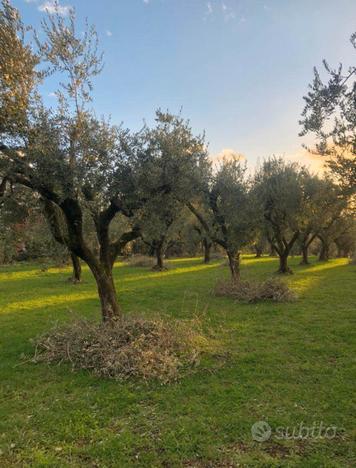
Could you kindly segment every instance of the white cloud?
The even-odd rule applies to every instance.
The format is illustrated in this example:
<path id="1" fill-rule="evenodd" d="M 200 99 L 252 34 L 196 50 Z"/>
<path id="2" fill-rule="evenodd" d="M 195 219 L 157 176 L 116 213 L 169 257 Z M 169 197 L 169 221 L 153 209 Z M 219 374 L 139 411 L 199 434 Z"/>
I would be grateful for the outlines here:
<path id="1" fill-rule="evenodd" d="M 106 30 L 106 35 L 109 37 L 113 36 L 112 35 L 112 31 L 110 30 Z"/>
<path id="2" fill-rule="evenodd" d="M 25 0 L 25 3 L 36 3 L 39 1 L 37 0 Z"/>
<path id="3" fill-rule="evenodd" d="M 214 155 L 210 155 L 210 159 L 215 163 L 217 162 L 221 162 L 224 160 L 229 160 L 227 161 L 236 160 L 242 161 L 246 160 L 246 157 L 242 154 L 230 148 L 223 148 L 219 153 Z"/>
<path id="4" fill-rule="evenodd" d="M 296 162 L 309 168 L 312 172 L 319 173 L 323 173 L 326 168 L 326 158 L 325 157 L 310 153 L 306 150 L 300 150 L 293 154 L 285 154 L 284 157 L 290 161 Z"/>
<path id="5" fill-rule="evenodd" d="M 56 93 L 55 92 L 51 92 L 47 95 L 52 98 L 57 97 Z"/>
<path id="6" fill-rule="evenodd" d="M 46 12 L 50 14 L 56 14 L 56 13 L 60 15 L 65 16 L 69 14 L 72 8 L 71 6 L 67 5 L 61 5 L 58 1 L 54 0 L 48 0 L 38 6 L 38 10 L 42 12 Z"/>
<path id="7" fill-rule="evenodd" d="M 149 5 L 150 0 L 143 0 L 143 3 L 147 5 L 148 3 Z"/>

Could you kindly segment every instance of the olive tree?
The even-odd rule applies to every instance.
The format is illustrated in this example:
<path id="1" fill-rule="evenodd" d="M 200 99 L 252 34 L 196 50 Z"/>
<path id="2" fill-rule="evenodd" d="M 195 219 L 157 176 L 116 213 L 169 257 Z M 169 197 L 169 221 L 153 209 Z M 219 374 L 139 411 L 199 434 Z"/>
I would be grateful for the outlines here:
<path id="1" fill-rule="evenodd" d="M 308 94 L 304 97 L 305 105 L 300 122 L 302 127 L 301 136 L 311 134 L 316 137 L 316 145 L 313 151 L 321 155 L 329 156 L 328 166 L 338 178 L 340 183 L 348 193 L 355 193 L 356 181 L 356 105 L 356 67 L 352 65 L 346 68 L 341 64 L 335 68 L 331 67 L 324 59 L 323 64 L 327 79 L 323 81 L 322 74 L 314 67 L 314 79 L 310 85 Z M 356 53 L 356 33 L 353 33 L 350 40 Z"/>
<path id="2" fill-rule="evenodd" d="M 288 257 L 292 248 L 300 235 L 301 221 L 303 214 L 304 201 L 303 180 L 303 170 L 297 164 L 273 157 L 264 161 L 261 167 L 256 173 L 254 183 L 254 192 L 257 202 L 260 220 L 264 223 L 269 241 L 279 257 L 279 273 L 292 273 L 288 265 Z"/>
<path id="3" fill-rule="evenodd" d="M 73 11 L 67 20 L 59 15 L 50 16 L 42 23 L 43 39 L 36 39 L 37 52 L 30 63 L 35 65 L 28 72 L 34 76 L 32 93 L 25 89 L 26 97 L 23 114 L 19 120 L 12 112 L 0 129 L 0 173 L 3 181 L 21 185 L 27 189 L 38 194 L 41 199 L 55 239 L 88 265 L 96 280 L 101 306 L 103 320 L 111 320 L 120 316 L 121 312 L 117 299 L 112 271 L 115 260 L 125 245 L 142 234 L 136 222 L 146 203 L 154 197 L 167 193 L 178 199 L 179 193 L 188 198 L 196 176 L 204 165 L 206 151 L 202 139 L 193 137 L 188 123 L 167 113 L 158 112 L 156 129 L 133 134 L 97 117 L 89 108 L 94 77 L 101 71 L 101 56 L 98 52 L 97 36 L 93 27 L 87 27 L 84 34 L 77 34 Z M 6 42 L 13 60 L 20 60 L 25 50 L 32 57 L 32 49 L 25 44 L 24 35 L 18 33 L 23 27 L 17 11 L 4 2 L 0 15 L 6 25 L 10 39 Z M 62 82 L 56 93 L 59 103 L 57 109 L 45 108 L 39 96 L 36 78 L 44 78 L 56 73 Z M 111 229 L 118 217 L 124 218 L 123 230 Z M 85 229 L 85 222 L 89 218 L 90 229 Z M 38 63 L 41 73 L 36 72 Z"/>
<path id="4" fill-rule="evenodd" d="M 5 52 L 16 63 L 27 57 L 29 66 L 25 71 L 28 75 L 29 86 L 19 86 L 16 78 L 20 64 L 12 70 L 0 69 L 1 120 L 0 137 L 0 172 L 3 180 L 20 185 L 41 196 L 55 238 L 67 247 L 69 251 L 87 263 L 95 278 L 101 303 L 102 316 L 105 321 L 120 315 L 112 273 L 114 261 L 122 248 L 130 241 L 139 235 L 138 229 L 133 225 L 126 231 L 115 237 L 111 237 L 110 224 L 117 215 L 133 218 L 135 210 L 142 205 L 146 196 L 140 188 L 140 163 L 142 155 L 137 137 L 98 118 L 87 108 L 92 87 L 92 78 L 101 71 L 101 58 L 97 51 L 97 40 L 94 28 L 88 28 L 83 36 L 76 34 L 73 12 L 68 21 L 58 15 L 48 18 L 43 24 L 44 40 L 37 43 L 37 54 L 33 55 L 32 49 L 25 43 L 24 30 L 18 12 L 4 1 L 0 11 L 1 23 L 6 26 L 2 31 L 9 39 L 1 42 L 1 58 Z M 35 67 L 39 63 L 45 69 L 44 78 L 51 73 L 60 73 L 62 84 L 57 93 L 59 105 L 55 110 L 45 108 L 41 101 L 36 85 L 40 76 Z M 82 222 L 87 212 L 90 216 L 99 249 L 92 248 L 87 241 Z M 15 96 L 22 106 L 21 116 L 16 115 L 8 105 L 7 95 L 9 86 L 16 90 Z M 8 73 L 13 74 L 15 79 L 8 79 Z"/>
<path id="5" fill-rule="evenodd" d="M 240 281 L 240 263 L 241 249 L 250 243 L 254 235 L 256 223 L 254 214 L 253 199 L 251 195 L 249 183 L 246 177 L 246 166 L 236 159 L 231 161 L 224 160 L 216 170 L 212 172 L 201 192 L 200 203 L 205 209 L 199 209 L 199 204 L 188 203 L 188 207 L 196 216 L 212 241 L 222 247 L 227 254 L 232 280 Z"/>
<path id="6" fill-rule="evenodd" d="M 298 241 L 302 257 L 300 264 L 305 265 L 309 265 L 309 248 L 318 235 L 318 231 L 322 222 L 323 212 L 322 208 L 325 184 L 323 180 L 316 175 L 310 174 L 305 168 L 301 180 L 304 194 L 302 202 L 303 202 L 302 215 L 300 218 L 300 233 L 297 243 Z"/>
<path id="7" fill-rule="evenodd" d="M 337 248 L 337 257 L 347 257 L 355 251 L 356 243 L 356 221 L 355 216 L 349 215 L 340 217 L 340 231 L 335 235 L 334 242 Z"/>
<path id="8" fill-rule="evenodd" d="M 143 146 L 145 150 L 145 157 L 144 170 L 147 177 L 142 182 L 148 192 L 153 193 L 156 187 L 161 187 L 162 191 L 154 193 L 139 213 L 139 218 L 137 222 L 141 229 L 143 239 L 155 253 L 157 261 L 156 268 L 163 269 L 163 260 L 164 253 L 170 242 L 179 232 L 185 214 L 186 204 L 195 194 L 200 180 L 209 167 L 206 148 L 203 136 L 197 136 L 193 135 L 189 122 L 185 120 L 179 115 L 175 115 L 160 110 L 156 112 L 155 126 L 151 128 L 145 128 L 142 134 Z"/>
<path id="9" fill-rule="evenodd" d="M 342 234 L 344 227 L 344 223 L 342 221 L 349 211 L 348 200 L 344 198 L 343 190 L 328 177 L 326 177 L 321 180 L 321 184 L 317 204 L 318 206 L 315 221 L 316 226 L 315 231 L 321 245 L 319 256 L 319 261 L 328 261 L 330 254 L 330 248 L 335 238 Z"/>
<path id="10" fill-rule="evenodd" d="M 171 196 L 161 196 L 153 197 L 146 205 L 140 218 L 141 236 L 144 243 L 150 247 L 150 251 L 156 256 L 156 264 L 153 269 L 160 270 L 164 270 L 164 256 L 167 248 L 177 233 L 177 228 L 179 225 L 179 218 L 183 207 Z"/>

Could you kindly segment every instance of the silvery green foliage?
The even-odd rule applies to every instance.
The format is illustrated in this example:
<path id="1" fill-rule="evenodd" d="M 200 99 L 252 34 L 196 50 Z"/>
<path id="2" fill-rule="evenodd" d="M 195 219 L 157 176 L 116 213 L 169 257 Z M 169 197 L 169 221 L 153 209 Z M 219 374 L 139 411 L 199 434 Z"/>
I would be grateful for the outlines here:
<path id="1" fill-rule="evenodd" d="M 174 237 L 178 235 L 182 225 L 182 220 L 187 214 L 185 210 L 185 203 L 191 199 L 199 190 L 204 173 L 208 173 L 210 168 L 203 136 L 194 136 L 188 122 L 181 118 L 159 110 L 156 113 L 156 125 L 152 128 L 146 127 L 142 134 L 143 146 L 145 150 L 145 159 L 142 165 L 142 169 L 140 186 L 147 193 L 152 193 L 139 213 L 139 223 L 141 227 L 143 240 L 154 250 L 159 250 L 163 253 Z"/>
<path id="2" fill-rule="evenodd" d="M 245 164 L 238 160 L 224 160 L 216 169 L 212 174 L 208 190 L 205 196 L 206 202 L 212 222 L 212 238 L 227 250 L 233 252 L 239 251 L 251 241 L 254 235 L 256 226 L 254 212 L 254 206 L 253 199 L 251 195 L 249 179 L 246 176 L 246 168 Z"/>
<path id="3" fill-rule="evenodd" d="M 58 78 L 59 84 L 56 94 L 59 104 L 55 107 L 45 107 L 39 96 L 39 88 L 33 90 L 34 99 L 26 101 L 24 109 L 26 125 L 22 125 L 20 131 L 10 133 L 5 125 L 0 128 L 0 169 L 1 185 L 18 184 L 37 194 L 41 199 L 55 239 L 65 245 L 69 250 L 88 264 L 97 281 L 104 319 L 110 319 L 119 313 L 112 273 L 113 263 L 126 244 L 141 235 L 138 220 L 146 204 L 159 197 L 170 194 L 171 199 L 181 203 L 192 195 L 199 185 L 200 175 L 208 166 L 206 149 L 202 137 L 194 137 L 188 123 L 179 117 L 158 110 L 156 126 L 152 129 L 146 127 L 140 132 L 134 133 L 111 124 L 109 120 L 99 119 L 89 107 L 94 77 L 101 71 L 102 56 L 98 52 L 95 29 L 87 25 L 84 35 L 78 34 L 75 25 L 74 12 L 66 19 L 59 15 L 49 16 L 42 24 L 43 36 L 37 36 L 31 45 L 39 58 L 39 75 L 45 79 L 50 76 Z M 22 50 L 28 50 L 24 37 L 18 37 L 18 47 Z M 10 28 L 10 35 L 17 37 L 16 30 Z M 120 216 L 122 223 L 113 222 Z"/>
<path id="4" fill-rule="evenodd" d="M 327 79 L 323 81 L 322 74 L 314 67 L 314 79 L 310 85 L 308 94 L 304 97 L 305 105 L 300 122 L 302 129 L 299 135 L 304 136 L 310 133 L 316 137 L 315 153 L 331 157 L 329 164 L 331 169 L 337 174 L 345 187 L 354 191 L 356 184 L 356 165 L 355 161 L 356 147 L 356 68 L 353 64 L 346 69 L 341 63 L 337 68 L 332 68 L 324 59 L 323 64 Z M 349 39 L 356 52 L 356 33 Z"/>
<path id="5" fill-rule="evenodd" d="M 283 160 L 285 159 L 272 157 L 264 161 L 261 167 L 256 173 L 254 181 L 254 194 L 256 201 L 256 213 L 266 233 L 269 242 L 280 257 L 280 273 L 286 273 L 291 271 L 287 266 L 287 258 L 293 246 L 300 235 L 301 226 L 304 214 L 305 196 L 303 188 L 303 184 L 305 169 L 294 163 Z"/>

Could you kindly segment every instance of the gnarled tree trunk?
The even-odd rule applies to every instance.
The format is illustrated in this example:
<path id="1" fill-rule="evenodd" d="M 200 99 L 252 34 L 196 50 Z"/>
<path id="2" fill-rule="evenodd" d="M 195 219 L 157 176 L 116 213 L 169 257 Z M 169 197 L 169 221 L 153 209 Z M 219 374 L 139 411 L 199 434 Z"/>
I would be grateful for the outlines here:
<path id="1" fill-rule="evenodd" d="M 159 241 L 155 241 L 153 244 L 154 252 L 156 259 L 156 263 L 154 267 L 153 268 L 154 270 L 161 271 L 165 269 L 164 264 L 163 258 L 164 254 L 164 246 L 165 238 L 163 235 L 162 237 Z"/>
<path id="2" fill-rule="evenodd" d="M 289 242 L 285 238 L 281 236 L 279 232 L 276 235 L 276 244 L 273 245 L 279 257 L 279 268 L 277 273 L 284 274 L 290 274 L 294 272 L 289 268 L 288 263 L 288 257 L 292 248 L 299 236 L 299 231 L 295 231 L 293 235 Z"/>
<path id="3" fill-rule="evenodd" d="M 163 247 L 162 243 L 158 243 L 155 249 L 156 263 L 156 264 L 154 268 L 157 270 L 162 270 L 164 269 L 163 256 Z"/>
<path id="4" fill-rule="evenodd" d="M 116 212 L 116 206 L 112 205 L 98 216 L 95 224 L 100 248 L 98 253 L 91 249 L 85 241 L 83 235 L 82 221 L 83 217 L 81 208 L 77 200 L 73 199 L 67 199 L 58 205 L 50 201 L 45 199 L 44 204 L 46 215 L 51 229 L 54 236 L 57 241 L 67 246 L 71 253 L 80 258 L 88 265 L 96 281 L 98 293 L 100 299 L 102 320 L 105 322 L 119 319 L 121 315 L 121 311 L 118 303 L 115 286 L 113 278 L 113 268 L 115 260 L 120 251 L 131 241 L 139 237 L 140 232 L 136 225 L 132 230 L 123 234 L 115 241 L 111 242 L 109 238 L 109 225 Z M 62 231 L 62 223 L 66 222 L 67 232 Z"/>
<path id="5" fill-rule="evenodd" d="M 307 265 L 309 264 L 308 251 L 308 245 L 304 244 L 302 247 L 302 259 L 300 263 L 302 265 Z"/>
<path id="6" fill-rule="evenodd" d="M 206 238 L 203 239 L 204 257 L 204 263 L 206 264 L 210 262 L 210 254 L 212 243 Z"/>
<path id="7" fill-rule="evenodd" d="M 232 282 L 236 282 L 240 281 L 241 274 L 240 273 L 240 252 L 236 252 L 230 251 L 228 249 L 227 253 L 231 275 Z"/>
<path id="8" fill-rule="evenodd" d="M 81 265 L 80 260 L 75 254 L 71 252 L 70 257 L 71 257 L 72 267 L 73 267 L 72 276 L 70 280 L 75 284 L 80 283 L 81 281 Z"/>
<path id="9" fill-rule="evenodd" d="M 319 261 L 328 261 L 329 259 L 329 255 L 330 245 L 328 241 L 326 239 L 319 237 L 319 238 L 321 242 L 321 248 L 319 254 Z"/>
<path id="10" fill-rule="evenodd" d="M 118 303 L 117 297 L 116 290 L 113 278 L 112 269 L 108 268 L 101 267 L 92 270 L 94 276 L 97 284 L 98 293 L 100 300 L 101 306 L 102 318 L 104 322 L 112 320 L 116 320 L 120 318 L 121 314 L 121 310 Z"/>
<path id="11" fill-rule="evenodd" d="M 310 244 L 312 243 L 316 236 L 316 234 L 312 234 L 308 233 L 310 234 L 305 234 L 302 239 L 300 244 L 301 248 L 302 259 L 300 263 L 302 265 L 308 265 L 309 263 L 308 253 Z"/>
<path id="12" fill-rule="evenodd" d="M 289 252 L 284 251 L 283 253 L 279 255 L 279 266 L 278 273 L 284 274 L 288 274 L 292 273 L 292 271 L 289 267 L 288 264 L 288 260 Z"/>

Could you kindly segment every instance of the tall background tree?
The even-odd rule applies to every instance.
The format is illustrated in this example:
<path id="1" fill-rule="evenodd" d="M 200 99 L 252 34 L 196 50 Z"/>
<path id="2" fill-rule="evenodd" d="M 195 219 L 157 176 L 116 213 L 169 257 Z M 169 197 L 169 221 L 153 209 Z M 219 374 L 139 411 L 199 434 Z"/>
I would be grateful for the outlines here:
<path id="1" fill-rule="evenodd" d="M 338 178 L 340 183 L 348 193 L 355 193 L 356 187 L 356 65 L 351 65 L 346 68 L 340 63 L 337 68 L 332 68 L 324 59 L 323 66 L 327 78 L 324 82 L 318 69 L 314 67 L 314 79 L 310 85 L 308 94 L 304 97 L 305 105 L 300 122 L 302 127 L 301 136 L 311 134 L 316 137 L 316 144 L 312 152 L 329 157 L 328 164 L 330 168 Z M 349 39 L 356 53 L 356 32 Z"/>

